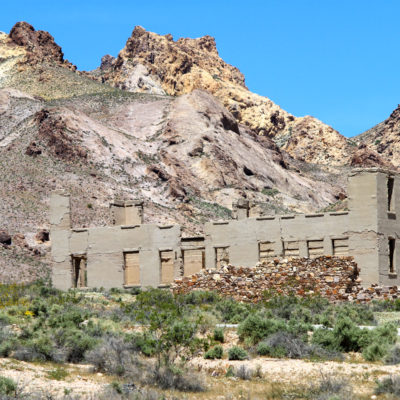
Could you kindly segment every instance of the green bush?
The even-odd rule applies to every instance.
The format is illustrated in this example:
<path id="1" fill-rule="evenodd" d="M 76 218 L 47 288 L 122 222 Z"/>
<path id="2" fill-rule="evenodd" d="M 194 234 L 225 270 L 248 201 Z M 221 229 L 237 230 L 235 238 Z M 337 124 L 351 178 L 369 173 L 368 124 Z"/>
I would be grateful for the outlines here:
<path id="1" fill-rule="evenodd" d="M 279 331 L 283 332 L 287 330 L 287 326 L 283 321 L 270 318 L 267 318 L 259 313 L 250 315 L 240 324 L 238 328 L 238 332 L 240 340 L 248 339 L 251 343 L 255 344 L 274 333 L 279 332 Z"/>
<path id="2" fill-rule="evenodd" d="M 215 346 L 206 352 L 204 356 L 205 359 L 221 359 L 223 355 L 223 350 L 222 346 L 219 345 Z"/>
<path id="3" fill-rule="evenodd" d="M 260 342 L 257 347 L 257 354 L 261 355 L 259 356 L 264 356 L 269 355 L 271 354 L 271 350 L 270 346 L 266 343 L 264 342 Z"/>
<path id="4" fill-rule="evenodd" d="M 213 334 L 213 338 L 216 342 L 217 341 L 221 343 L 224 343 L 224 329 L 222 328 L 215 328 Z"/>
<path id="5" fill-rule="evenodd" d="M 234 346 L 230 348 L 228 352 L 228 359 L 231 360 L 243 360 L 248 359 L 248 354 L 242 347 L 236 346 Z"/>
<path id="6" fill-rule="evenodd" d="M 211 291 L 201 291 L 195 290 L 197 291 L 192 291 L 187 294 L 183 295 L 183 302 L 186 304 L 196 305 L 207 304 L 214 304 L 222 300 L 221 299 L 221 298 L 217 292 Z"/>
<path id="7" fill-rule="evenodd" d="M 316 330 L 315 330 L 312 336 L 312 343 L 323 347 L 324 348 L 335 351 L 339 350 L 339 347 L 338 342 L 332 330 L 329 330 L 325 328 L 321 328 Z"/>
<path id="8" fill-rule="evenodd" d="M 249 304 L 245 304 L 229 298 L 222 300 L 216 304 L 216 310 L 221 316 L 222 322 L 227 323 L 240 323 L 245 320 L 248 315 L 250 314 L 251 310 L 254 306 Z"/>
<path id="9" fill-rule="evenodd" d="M 380 360 L 387 355 L 387 345 L 385 344 L 378 343 L 374 343 L 372 344 L 371 344 L 363 350 L 362 354 L 365 360 L 368 361 L 376 361 Z"/>
<path id="10" fill-rule="evenodd" d="M 9 396 L 14 395 L 17 389 L 17 384 L 12 379 L 2 376 L 0 376 L 0 395 L 4 395 Z"/>
<path id="11" fill-rule="evenodd" d="M 333 330 L 333 334 L 337 342 L 338 348 L 344 352 L 355 351 L 359 351 L 361 347 L 359 341 L 361 334 L 361 329 L 355 325 L 353 321 L 348 317 L 342 317 L 337 320 Z"/>

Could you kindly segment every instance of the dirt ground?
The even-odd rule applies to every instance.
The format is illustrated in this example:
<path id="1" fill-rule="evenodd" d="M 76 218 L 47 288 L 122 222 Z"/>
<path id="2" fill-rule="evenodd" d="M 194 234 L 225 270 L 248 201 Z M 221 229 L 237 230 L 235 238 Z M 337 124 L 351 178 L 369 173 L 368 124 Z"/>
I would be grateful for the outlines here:
<path id="1" fill-rule="evenodd" d="M 346 378 L 351 382 L 356 393 L 370 397 L 373 393 L 374 381 L 387 375 L 400 374 L 400 366 L 388 366 L 375 363 L 365 363 L 353 356 L 350 360 L 343 362 L 316 362 L 297 360 L 262 358 L 260 357 L 250 360 L 241 361 L 193 359 L 190 365 L 205 375 L 208 388 L 206 392 L 197 394 L 179 393 L 171 391 L 162 393 L 169 399 L 230 399 L 236 398 L 257 399 L 266 391 L 271 389 L 271 384 L 278 384 L 282 388 L 305 385 L 318 381 L 324 376 L 334 375 Z M 56 399 L 65 399 L 66 394 L 73 396 L 80 395 L 82 399 L 96 399 L 109 385 L 115 378 L 98 373 L 94 373 L 91 366 L 66 364 L 61 366 L 51 363 L 30 363 L 4 358 L 0 360 L 0 375 L 11 378 L 17 382 L 20 387 L 24 388 L 24 393 L 38 392 L 49 393 Z M 256 372 L 257 377 L 249 381 L 243 381 L 234 377 L 228 378 L 224 376 L 231 365 L 235 369 L 243 365 Z M 57 367 L 65 370 L 67 374 L 59 379 L 52 378 L 51 373 L 57 371 Z"/>

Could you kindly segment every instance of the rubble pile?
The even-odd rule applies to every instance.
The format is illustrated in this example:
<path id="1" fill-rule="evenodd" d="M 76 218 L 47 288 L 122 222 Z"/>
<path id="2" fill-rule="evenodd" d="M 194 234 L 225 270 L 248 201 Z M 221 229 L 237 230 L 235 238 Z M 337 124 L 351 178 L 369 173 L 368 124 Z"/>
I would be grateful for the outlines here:
<path id="1" fill-rule="evenodd" d="M 347 301 L 367 302 L 373 299 L 392 299 L 400 297 L 400 291 L 395 287 L 381 287 L 376 285 L 369 288 L 363 288 L 359 276 L 359 270 L 352 257 L 336 257 L 322 256 L 314 259 L 304 258 L 275 259 L 258 263 L 255 267 L 241 267 L 229 265 L 222 266 L 220 270 L 203 270 L 193 275 L 179 278 L 175 280 L 171 287 L 174 293 L 187 293 L 193 290 L 213 290 L 240 301 L 249 302 L 257 302 L 273 294 L 304 296 L 320 295 L 332 302 Z"/>

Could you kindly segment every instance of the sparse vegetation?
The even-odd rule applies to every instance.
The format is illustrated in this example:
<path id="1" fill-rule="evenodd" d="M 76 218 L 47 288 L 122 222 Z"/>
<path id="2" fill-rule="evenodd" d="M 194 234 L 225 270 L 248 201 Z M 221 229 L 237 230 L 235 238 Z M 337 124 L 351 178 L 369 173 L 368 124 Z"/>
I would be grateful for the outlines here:
<path id="1" fill-rule="evenodd" d="M 204 378 L 193 371 L 188 362 L 196 356 L 212 360 L 226 358 L 230 361 L 250 360 L 256 356 L 316 360 L 344 360 L 346 352 L 358 352 L 365 360 L 393 365 L 399 362 L 396 324 L 382 323 L 372 330 L 362 329 L 357 325 L 376 323 L 373 310 L 397 309 L 397 302 L 375 302 L 368 306 L 353 304 L 331 304 L 318 296 L 302 299 L 290 296 L 285 297 L 272 293 L 265 293 L 265 300 L 255 304 L 241 303 L 213 292 L 197 291 L 184 295 L 174 295 L 165 290 L 153 289 L 131 293 L 118 289 L 81 292 L 74 290 L 62 292 L 41 283 L 25 286 L 5 286 L 1 288 L 0 329 L 0 351 L 2 356 L 20 360 L 54 364 L 47 368 L 46 377 L 51 380 L 68 380 L 71 373 L 64 363 L 87 363 L 94 366 L 95 372 L 118 379 L 111 390 L 123 398 L 125 382 L 132 381 L 140 385 L 150 385 L 158 390 L 197 391 L 207 390 Z M 304 396 L 298 398 L 324 398 L 337 379 L 324 378 L 319 384 L 301 389 Z M 241 380 L 254 380 L 256 376 L 262 376 L 261 370 L 256 373 L 254 368 L 243 364 L 233 368 L 231 374 Z M 229 343 L 233 331 L 222 327 L 215 327 L 216 323 L 239 323 L 237 330 L 238 343 Z M 339 393 L 350 393 L 350 386 L 342 381 Z M 312 324 L 323 324 L 323 328 L 314 329 Z M 122 393 L 118 393 L 117 386 L 121 388 Z M 225 352 L 222 343 L 227 343 Z"/>

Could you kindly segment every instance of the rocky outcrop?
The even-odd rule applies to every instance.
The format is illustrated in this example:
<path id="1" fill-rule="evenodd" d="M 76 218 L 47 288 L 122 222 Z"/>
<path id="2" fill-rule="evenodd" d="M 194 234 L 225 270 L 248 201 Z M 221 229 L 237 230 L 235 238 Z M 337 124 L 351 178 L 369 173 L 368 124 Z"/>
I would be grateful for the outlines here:
<path id="1" fill-rule="evenodd" d="M 51 34 L 45 31 L 40 30 L 36 31 L 33 26 L 26 22 L 17 22 L 11 30 L 9 36 L 13 44 L 23 47 L 26 51 L 26 62 L 32 65 L 36 63 L 45 62 L 56 63 L 76 71 L 76 67 L 67 60 L 64 60 L 64 55 L 60 46 L 56 44 Z"/>
<path id="2" fill-rule="evenodd" d="M 196 89 L 206 90 L 218 98 L 240 124 L 244 124 L 256 133 L 273 138 L 282 147 L 290 138 L 290 142 L 285 148 L 294 157 L 314 163 L 341 165 L 347 163 L 346 139 L 330 127 L 313 117 L 297 118 L 282 109 L 268 98 L 252 93 L 247 89 L 243 74 L 236 68 L 223 61 L 219 56 L 214 38 L 207 36 L 195 39 L 181 38 L 174 41 L 171 35 L 160 36 L 137 26 L 123 48 L 115 61 L 107 57 L 99 68 L 102 73 L 93 75 L 102 80 L 125 90 L 155 92 L 157 86 L 168 94 L 176 96 L 189 93 Z M 308 139 L 303 141 L 304 132 Z"/>
<path id="3" fill-rule="evenodd" d="M 80 145 L 81 139 L 79 135 L 75 135 L 67 129 L 66 125 L 61 116 L 54 115 L 48 109 L 43 109 L 35 114 L 34 119 L 35 122 L 38 126 L 38 137 L 45 145 L 46 149 L 59 158 L 69 161 L 79 158 L 87 158 L 87 151 Z M 34 141 L 27 148 L 26 154 L 31 155 L 36 155 L 41 154 L 41 148 L 40 150 Z"/>
<path id="4" fill-rule="evenodd" d="M 369 130 L 352 139 L 360 144 L 368 146 L 372 150 L 377 153 L 377 156 L 381 159 L 385 160 L 396 167 L 400 167 L 400 104 L 391 114 L 387 119 Z"/>
<path id="5" fill-rule="evenodd" d="M 56 44 L 53 37 L 48 32 L 40 30 L 36 31 L 33 26 L 26 22 L 17 22 L 11 30 L 8 36 L 15 45 L 23 47 L 27 52 L 27 57 L 26 61 L 31 64 L 42 62 L 49 62 L 59 64 L 76 71 L 76 67 L 64 59 L 64 55 L 60 46 Z"/>
<path id="6" fill-rule="evenodd" d="M 379 166 L 385 169 L 397 170 L 396 167 L 390 162 L 386 160 L 375 151 L 371 149 L 363 142 L 352 155 L 350 161 L 350 165 L 354 167 L 360 168 L 368 168 L 375 167 Z"/>

